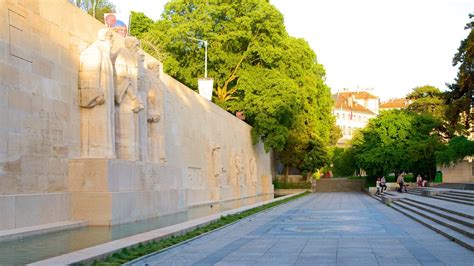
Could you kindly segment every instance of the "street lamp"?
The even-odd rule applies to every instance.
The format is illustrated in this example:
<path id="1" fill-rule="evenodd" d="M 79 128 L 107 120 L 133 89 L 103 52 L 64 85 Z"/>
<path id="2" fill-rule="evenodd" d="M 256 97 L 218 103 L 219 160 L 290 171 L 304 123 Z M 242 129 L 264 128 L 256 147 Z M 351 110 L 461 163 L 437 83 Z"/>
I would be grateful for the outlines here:
<path id="1" fill-rule="evenodd" d="M 187 38 L 204 44 L 205 50 L 205 67 L 204 78 L 199 78 L 198 80 L 198 84 L 199 94 L 205 98 L 210 101 L 212 100 L 213 84 L 213 79 L 207 77 L 207 52 L 208 42 L 205 40 L 200 39 L 192 37 Z"/>

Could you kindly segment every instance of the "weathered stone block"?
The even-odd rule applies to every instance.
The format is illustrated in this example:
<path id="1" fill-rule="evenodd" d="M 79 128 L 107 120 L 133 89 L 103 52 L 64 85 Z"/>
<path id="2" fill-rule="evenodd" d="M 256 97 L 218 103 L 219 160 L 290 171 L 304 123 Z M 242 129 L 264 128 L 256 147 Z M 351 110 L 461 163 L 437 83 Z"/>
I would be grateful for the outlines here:
<path id="1" fill-rule="evenodd" d="M 31 113 L 32 107 L 32 99 L 31 94 L 18 90 L 10 90 L 8 94 L 8 107 L 11 109 L 17 110 L 29 113 Z"/>
<path id="2" fill-rule="evenodd" d="M 441 194 L 440 191 L 432 188 L 424 187 L 423 189 L 422 187 L 421 194 L 422 196 L 431 197 Z"/>
<path id="3" fill-rule="evenodd" d="M 19 70 L 15 67 L 11 66 L 6 63 L 2 62 L 0 62 L 0 75 L 3 83 L 9 85 L 14 88 L 19 88 Z"/>
<path id="4" fill-rule="evenodd" d="M 15 197 L 9 196 L 1 196 L 0 194 L 0 213 L 5 214 L 10 214 L 8 215 L 0 215 L 0 230 L 10 229 L 15 228 Z M 0 174 L 0 179 L 2 178 Z M 0 185 L 2 184 L 0 180 Z"/>

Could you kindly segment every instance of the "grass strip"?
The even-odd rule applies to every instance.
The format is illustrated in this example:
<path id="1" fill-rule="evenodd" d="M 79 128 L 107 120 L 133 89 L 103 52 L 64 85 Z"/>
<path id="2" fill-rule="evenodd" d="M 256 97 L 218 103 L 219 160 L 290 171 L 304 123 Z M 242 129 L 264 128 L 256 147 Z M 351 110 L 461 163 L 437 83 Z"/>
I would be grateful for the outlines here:
<path id="1" fill-rule="evenodd" d="M 241 212 L 225 216 L 221 216 L 220 219 L 210 223 L 202 227 L 199 227 L 182 235 L 175 236 L 157 241 L 156 240 L 143 244 L 141 243 L 134 247 L 125 248 L 104 259 L 103 261 L 95 261 L 92 265 L 96 266 L 111 265 L 120 265 L 146 255 L 152 253 L 153 253 L 191 239 L 221 227 L 237 221 L 264 210 L 280 205 L 309 194 L 309 191 L 301 194 L 278 201 L 270 203 Z"/>

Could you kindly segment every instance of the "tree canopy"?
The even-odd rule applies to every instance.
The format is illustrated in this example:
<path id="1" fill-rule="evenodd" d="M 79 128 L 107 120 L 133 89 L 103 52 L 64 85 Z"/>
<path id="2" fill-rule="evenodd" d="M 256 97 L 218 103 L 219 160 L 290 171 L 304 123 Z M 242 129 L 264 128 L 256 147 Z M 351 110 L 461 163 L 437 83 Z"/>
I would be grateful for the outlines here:
<path id="1" fill-rule="evenodd" d="M 445 108 L 443 94 L 438 88 L 428 85 L 427 85 L 414 88 L 412 92 L 407 95 L 406 98 L 412 101 L 408 107 L 409 110 L 420 114 L 424 114 L 428 113 L 441 120 L 444 119 Z"/>
<path id="2" fill-rule="evenodd" d="M 322 155 L 320 146 L 326 146 L 330 140 L 330 132 L 335 126 L 335 120 L 331 113 L 333 102 L 330 93 L 330 89 L 325 83 L 325 71 L 322 65 L 318 63 L 316 55 L 305 40 L 289 36 L 286 31 L 281 13 L 266 0 L 227 1 L 221 0 L 200 1 L 174 0 L 167 3 L 162 16 L 156 23 L 137 30 L 143 40 L 153 45 L 156 49 L 146 49 L 152 54 L 164 59 L 164 68 L 166 72 L 191 88 L 197 89 L 197 78 L 204 76 L 204 54 L 203 43 L 195 39 L 208 41 L 208 73 L 215 81 L 214 102 L 230 112 L 243 111 L 247 122 L 253 126 L 252 133 L 255 142 L 262 140 L 267 151 L 272 149 L 278 152 L 283 163 L 288 166 L 311 169 L 308 165 L 316 165 L 320 163 L 308 163 L 321 160 L 307 157 L 308 152 Z M 134 26 L 135 20 L 145 21 L 143 17 L 134 16 L 131 21 Z"/>
<path id="3" fill-rule="evenodd" d="M 437 152 L 436 155 L 437 162 L 446 166 L 450 166 L 455 163 L 462 161 L 466 156 L 470 156 L 474 155 L 474 142 L 469 140 L 464 136 L 456 136 L 450 140 L 447 146 L 443 147 L 443 149 Z"/>
<path id="4" fill-rule="evenodd" d="M 392 110 L 390 111 L 382 112 L 379 116 L 369 121 L 368 126 L 361 131 L 361 135 L 357 137 L 353 140 L 353 147 L 356 154 L 356 164 L 370 175 L 375 176 L 385 175 L 392 172 L 409 171 L 416 173 L 433 176 L 436 168 L 436 163 L 435 152 L 440 149 L 441 144 L 437 136 L 431 132 L 440 125 L 440 121 L 430 115 L 422 115 L 403 110 Z"/>
<path id="5" fill-rule="evenodd" d="M 466 128 L 469 128 L 469 124 L 472 119 L 470 111 L 470 107 L 473 102 L 474 78 L 474 14 L 470 14 L 469 17 L 472 20 L 466 25 L 465 29 L 470 31 L 469 32 L 468 36 L 463 40 L 461 42 L 457 52 L 454 56 L 453 61 L 453 66 L 458 66 L 458 73 L 454 83 L 448 85 L 449 89 L 449 92 L 447 96 L 447 103 L 449 106 L 447 114 L 448 120 L 454 125 L 458 123 L 461 119 Z"/>

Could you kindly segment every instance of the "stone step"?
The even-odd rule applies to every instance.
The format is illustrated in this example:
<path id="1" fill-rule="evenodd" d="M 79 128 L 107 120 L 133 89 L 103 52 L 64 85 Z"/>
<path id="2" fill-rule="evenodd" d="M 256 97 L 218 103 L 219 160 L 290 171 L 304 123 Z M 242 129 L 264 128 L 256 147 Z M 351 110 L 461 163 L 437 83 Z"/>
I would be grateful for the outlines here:
<path id="1" fill-rule="evenodd" d="M 444 197 L 453 199 L 466 201 L 473 202 L 474 202 L 474 198 L 467 197 L 465 196 L 453 195 L 446 193 L 441 193 L 443 194 L 439 194 L 439 196 L 443 196 Z"/>
<path id="2" fill-rule="evenodd" d="M 448 198 L 450 197 L 445 197 L 442 195 L 439 195 L 431 197 L 434 198 L 447 201 L 463 204 L 468 205 L 474 206 L 474 203 L 472 202 L 456 199 Z"/>
<path id="3" fill-rule="evenodd" d="M 450 191 L 443 193 L 444 194 L 456 196 L 468 197 L 469 198 L 474 199 L 474 193 L 463 192 L 457 191 Z"/>
<path id="4" fill-rule="evenodd" d="M 469 237 L 470 238 L 474 238 L 474 231 L 473 229 L 469 227 L 450 220 L 437 215 L 428 211 L 422 210 L 415 207 L 413 207 L 407 204 L 400 201 L 395 201 L 394 204 L 398 205 L 408 210 L 435 222 L 456 231 L 465 235 Z"/>
<path id="5" fill-rule="evenodd" d="M 458 212 L 451 209 L 441 207 L 441 206 L 436 205 L 424 202 L 423 201 L 410 198 L 409 198 L 405 200 L 413 201 L 413 202 L 421 204 L 447 212 L 460 216 L 472 219 L 474 219 L 474 215 L 472 215 L 462 212 Z"/>
<path id="6" fill-rule="evenodd" d="M 392 204 L 391 207 L 396 210 L 415 220 L 453 241 L 467 248 L 472 251 L 474 251 L 474 241 L 473 239 L 450 228 L 442 225 L 415 213 L 400 206 L 396 204 Z"/>
<path id="7" fill-rule="evenodd" d="M 444 218 L 448 219 L 457 223 L 462 224 L 471 228 L 474 228 L 474 219 L 472 219 L 445 211 L 435 208 L 423 204 L 417 203 L 403 198 L 402 202 L 414 207 L 434 214 Z"/>

